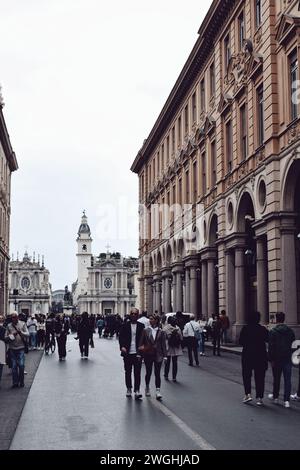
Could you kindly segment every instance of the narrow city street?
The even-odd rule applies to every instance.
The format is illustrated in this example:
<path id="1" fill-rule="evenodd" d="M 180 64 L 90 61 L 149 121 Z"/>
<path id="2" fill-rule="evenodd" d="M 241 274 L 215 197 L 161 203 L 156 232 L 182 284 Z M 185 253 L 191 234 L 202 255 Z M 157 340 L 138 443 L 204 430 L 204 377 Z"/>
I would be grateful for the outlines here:
<path id="1" fill-rule="evenodd" d="M 179 364 L 178 383 L 162 381 L 163 402 L 157 402 L 154 396 L 154 385 L 152 381 L 152 397 L 139 402 L 125 397 L 123 365 L 116 340 L 98 339 L 95 334 L 95 349 L 91 350 L 89 361 L 81 361 L 77 342 L 73 336 L 69 336 L 67 362 L 59 362 L 57 356 L 43 356 L 11 445 L 14 450 L 56 449 L 73 450 L 155 450 L 244 449 L 299 449 L 299 426 L 300 404 L 293 402 L 289 411 L 281 405 L 274 405 L 265 400 L 265 406 L 260 408 L 254 404 L 248 405 L 242 404 L 243 391 L 240 368 L 240 357 L 230 353 L 223 353 L 221 358 L 211 356 L 211 351 L 207 352 L 208 356 L 201 359 L 199 368 L 188 366 L 186 352 Z M 271 375 L 269 370 L 266 385 L 268 394 L 271 390 Z M 293 371 L 293 381 L 295 386 L 298 370 Z"/>

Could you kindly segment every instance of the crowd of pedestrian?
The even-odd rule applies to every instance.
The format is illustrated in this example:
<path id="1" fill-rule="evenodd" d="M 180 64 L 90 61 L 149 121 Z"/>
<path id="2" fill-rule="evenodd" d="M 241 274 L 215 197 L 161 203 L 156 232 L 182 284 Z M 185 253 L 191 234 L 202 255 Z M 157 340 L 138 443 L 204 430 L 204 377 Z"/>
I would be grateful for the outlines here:
<path id="1" fill-rule="evenodd" d="M 167 315 L 155 313 L 148 316 L 146 311 L 139 314 L 139 310 L 134 308 L 123 319 L 118 315 L 89 315 L 86 311 L 79 315 L 68 316 L 63 314 L 31 315 L 28 319 L 25 315 L 14 312 L 6 317 L 0 315 L 0 384 L 4 364 L 8 364 L 12 372 L 12 388 L 24 388 L 25 362 L 25 355 L 28 351 L 43 350 L 48 354 L 57 348 L 59 361 L 65 361 L 67 354 L 66 342 L 70 332 L 76 333 L 75 340 L 79 341 L 80 358 L 86 361 L 89 357 L 89 348 L 94 346 L 93 335 L 97 332 L 100 338 L 118 338 L 121 354 L 124 361 L 126 396 L 131 397 L 133 392 L 137 400 L 142 400 L 141 385 L 142 364 L 145 364 L 145 396 L 151 396 L 150 386 L 153 371 L 157 399 L 162 400 L 161 385 L 161 373 L 163 369 L 164 380 L 169 381 L 170 370 L 172 382 L 177 382 L 178 368 L 178 358 L 183 355 L 183 350 L 187 347 L 189 366 L 199 366 L 199 357 L 205 356 L 205 344 L 211 340 L 214 356 L 220 356 L 221 345 L 228 342 L 229 319 L 223 309 L 220 315 L 216 314 L 207 319 L 203 318 L 197 321 L 193 314 L 186 315 L 180 312 Z M 260 313 L 254 312 L 248 319 L 240 334 L 239 343 L 242 348 L 242 375 L 245 392 L 243 403 L 247 404 L 253 401 L 251 390 L 251 378 L 254 373 L 256 393 L 256 402 L 258 406 L 263 405 L 266 372 L 270 363 L 273 374 L 273 393 L 267 396 L 274 404 L 279 402 L 280 382 L 282 374 L 284 379 L 284 407 L 290 408 L 290 399 L 300 401 L 300 369 L 298 391 L 293 396 L 291 391 L 292 358 L 295 335 L 292 329 L 285 325 L 285 315 L 281 313 L 276 314 L 276 325 L 269 330 L 260 323 Z M 135 379 L 132 385 L 132 371 Z"/>

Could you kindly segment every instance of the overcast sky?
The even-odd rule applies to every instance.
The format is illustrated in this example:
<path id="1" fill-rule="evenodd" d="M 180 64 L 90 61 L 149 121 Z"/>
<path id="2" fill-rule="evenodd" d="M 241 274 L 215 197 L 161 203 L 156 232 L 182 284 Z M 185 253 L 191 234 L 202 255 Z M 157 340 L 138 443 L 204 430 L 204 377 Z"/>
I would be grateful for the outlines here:
<path id="1" fill-rule="evenodd" d="M 50 270 L 53 289 L 63 288 L 77 279 L 76 250 L 76 237 L 83 209 L 86 210 L 93 237 L 93 253 L 98 255 L 109 242 L 112 250 L 120 251 L 125 255 L 138 256 L 137 210 L 138 206 L 138 178 L 130 172 L 131 165 L 144 140 L 148 135 L 180 72 L 197 38 L 197 32 L 212 0 L 189 0 L 185 2 L 177 0 L 134 0 L 105 2 L 101 0 L 0 0 L 0 82 L 5 103 L 4 112 L 13 147 L 17 155 L 19 170 L 12 175 L 11 253 L 23 255 L 26 245 L 31 255 L 33 251 L 45 255 L 45 264 Z M 118 237 L 114 235 L 115 222 L 105 220 L 103 206 L 129 220 L 129 231 L 121 218 Z"/>

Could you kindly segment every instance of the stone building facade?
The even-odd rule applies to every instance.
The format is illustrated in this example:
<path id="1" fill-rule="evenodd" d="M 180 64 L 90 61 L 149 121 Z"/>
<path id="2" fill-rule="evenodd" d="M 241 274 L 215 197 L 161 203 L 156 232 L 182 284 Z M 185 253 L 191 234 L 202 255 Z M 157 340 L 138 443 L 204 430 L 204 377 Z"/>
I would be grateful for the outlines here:
<path id="1" fill-rule="evenodd" d="M 288 324 L 300 332 L 300 200 L 297 190 L 300 182 L 299 62 L 300 40 L 300 22 L 299 1 L 287 0 L 214 0 L 200 28 L 196 43 L 154 126 L 132 165 L 132 171 L 139 175 L 139 198 L 141 206 L 140 237 L 140 257 L 141 307 L 148 310 L 170 311 L 185 310 L 206 317 L 225 308 L 231 320 L 233 341 L 237 337 L 249 313 L 256 309 L 261 312 L 263 323 L 268 324 L 278 311 L 285 311 Z M 176 209 L 167 214 L 158 208 L 175 205 Z"/>
<path id="2" fill-rule="evenodd" d="M 18 166 L 15 154 L 12 148 L 2 109 L 4 105 L 0 86 L 0 313 L 5 315 L 7 313 L 8 305 L 8 278 L 9 256 L 10 223 L 11 205 L 11 174 L 18 169 Z"/>
<path id="3" fill-rule="evenodd" d="M 137 259 L 131 257 L 127 258 L 118 253 L 102 253 L 98 256 L 92 256 L 92 243 L 91 232 L 85 212 L 78 231 L 77 246 L 78 275 L 76 283 L 73 286 L 73 298 L 79 314 L 86 311 L 90 314 L 113 315 L 118 313 L 123 317 L 130 312 L 130 308 L 134 306 L 139 307 L 139 285 L 138 281 L 139 273 L 139 264 Z"/>
<path id="4" fill-rule="evenodd" d="M 49 270 L 45 268 L 43 258 L 41 263 L 39 256 L 37 261 L 34 254 L 32 258 L 25 252 L 23 259 L 12 260 L 9 264 L 9 312 L 18 311 L 18 313 L 23 313 L 27 315 L 35 314 L 36 315 L 40 314 L 47 315 L 51 310 L 51 292 L 50 275 Z"/>

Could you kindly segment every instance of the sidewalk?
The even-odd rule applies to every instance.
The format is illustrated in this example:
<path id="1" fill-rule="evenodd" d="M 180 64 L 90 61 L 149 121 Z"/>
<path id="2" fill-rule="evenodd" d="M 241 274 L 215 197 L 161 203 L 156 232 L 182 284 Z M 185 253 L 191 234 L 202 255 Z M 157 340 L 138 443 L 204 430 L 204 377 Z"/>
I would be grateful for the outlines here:
<path id="1" fill-rule="evenodd" d="M 229 352 L 233 354 L 241 356 L 242 354 L 242 347 L 234 345 L 235 344 L 226 344 L 225 346 L 221 346 L 220 350 L 224 352 Z M 205 342 L 205 348 L 212 349 L 213 349 L 213 345 L 212 345 L 211 341 L 207 341 L 209 342 Z"/>
<path id="2" fill-rule="evenodd" d="M 8 450 L 12 440 L 20 418 L 23 408 L 25 404 L 33 381 L 44 351 L 34 351 L 27 353 L 25 360 L 25 369 L 27 373 L 25 376 L 25 388 L 11 389 L 12 381 L 11 373 L 7 366 L 4 367 L 0 388 L 0 421 L 1 425 L 0 430 L 0 450 Z"/>

